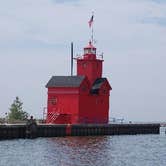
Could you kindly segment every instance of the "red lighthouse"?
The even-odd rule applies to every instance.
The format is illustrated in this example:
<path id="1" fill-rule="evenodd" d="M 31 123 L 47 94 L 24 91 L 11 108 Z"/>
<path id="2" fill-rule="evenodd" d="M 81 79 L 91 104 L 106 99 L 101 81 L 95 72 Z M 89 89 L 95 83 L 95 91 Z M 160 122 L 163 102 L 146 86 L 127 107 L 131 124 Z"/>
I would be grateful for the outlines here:
<path id="1" fill-rule="evenodd" d="M 62 124 L 69 124 L 92 123 L 108 123 L 109 117 L 109 98 L 111 87 L 107 79 L 102 77 L 102 67 L 103 59 L 97 58 L 96 53 L 96 49 L 90 41 L 88 46 L 84 48 L 84 53 L 82 57 L 76 59 L 77 63 L 77 76 L 53 76 L 49 81 L 46 86 L 48 89 L 47 113 L 47 118 L 46 123 Z"/>

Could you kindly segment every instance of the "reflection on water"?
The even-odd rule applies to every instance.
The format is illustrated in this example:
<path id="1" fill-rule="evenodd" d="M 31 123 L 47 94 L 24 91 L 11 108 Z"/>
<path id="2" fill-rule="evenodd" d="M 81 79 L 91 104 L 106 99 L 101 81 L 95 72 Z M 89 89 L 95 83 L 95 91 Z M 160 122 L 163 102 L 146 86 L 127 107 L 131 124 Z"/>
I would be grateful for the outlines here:
<path id="1" fill-rule="evenodd" d="M 103 157 L 106 158 L 104 157 L 108 158 L 107 154 L 107 147 L 109 146 L 109 142 L 108 137 L 68 137 L 63 139 L 56 139 L 58 138 L 52 139 L 50 139 L 49 142 L 50 144 L 59 149 L 62 149 L 57 153 L 59 159 L 60 157 L 60 165 L 67 165 L 71 166 L 76 165 L 105 165 L 105 160 L 104 162 Z M 102 159 L 102 160 L 99 159 L 103 158 Z"/>
<path id="2" fill-rule="evenodd" d="M 140 135 L 138 136 L 109 136 L 87 137 L 72 137 L 50 138 L 42 138 L 31 140 L 25 139 L 10 140 L 4 141 L 0 141 L 0 166 L 14 166 L 12 165 L 21 166 L 29 166 L 27 165 L 36 166 L 94 166 L 122 166 L 127 165 L 137 166 L 144 165 L 151 166 L 166 165 L 166 137 L 159 135 Z"/>

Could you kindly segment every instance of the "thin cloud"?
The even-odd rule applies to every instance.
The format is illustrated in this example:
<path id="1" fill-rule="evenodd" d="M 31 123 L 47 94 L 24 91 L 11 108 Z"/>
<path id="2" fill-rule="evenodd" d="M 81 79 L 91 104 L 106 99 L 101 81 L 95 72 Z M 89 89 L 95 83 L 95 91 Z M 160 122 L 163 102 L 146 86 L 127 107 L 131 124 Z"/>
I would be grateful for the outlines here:
<path id="1" fill-rule="evenodd" d="M 144 24 L 155 24 L 161 26 L 166 27 L 166 17 L 160 18 L 162 17 L 153 17 L 149 18 L 144 18 L 141 22 Z"/>
<path id="2" fill-rule="evenodd" d="M 61 4 L 68 3 L 77 3 L 81 0 L 52 0 L 53 2 Z"/>
<path id="3" fill-rule="evenodd" d="M 151 0 L 151 1 L 159 4 L 164 3 L 166 3 L 166 1 L 164 0 Z"/>

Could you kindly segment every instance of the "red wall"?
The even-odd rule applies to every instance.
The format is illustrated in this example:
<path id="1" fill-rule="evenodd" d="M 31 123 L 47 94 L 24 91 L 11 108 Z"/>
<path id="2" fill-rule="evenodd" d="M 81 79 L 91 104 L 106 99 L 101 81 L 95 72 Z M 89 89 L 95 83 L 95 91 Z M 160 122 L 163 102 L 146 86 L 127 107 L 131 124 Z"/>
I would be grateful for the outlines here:
<path id="1" fill-rule="evenodd" d="M 106 94 L 105 96 L 99 95 L 101 96 L 93 95 L 81 95 L 79 98 L 79 110 L 80 108 L 79 117 L 79 122 L 82 123 L 106 123 L 108 122 L 109 110 L 109 98 Z"/>
<path id="2" fill-rule="evenodd" d="M 48 110 L 48 114 L 52 112 L 53 113 L 57 113 L 61 114 L 52 122 L 55 123 L 61 123 L 59 124 L 68 123 L 77 123 L 78 119 L 78 110 L 79 106 L 78 105 L 79 93 L 79 89 L 77 88 L 48 88 L 48 101 L 47 106 Z M 47 123 L 51 122 L 51 117 L 48 116 L 47 119 Z M 55 99 L 55 102 L 52 102 L 52 100 L 54 101 Z"/>
<path id="3" fill-rule="evenodd" d="M 109 117 L 109 92 L 111 87 L 110 86 L 108 82 L 106 81 L 101 87 L 99 93 L 100 94 L 98 94 L 80 93 L 79 100 L 79 123 L 108 123 Z"/>
<path id="4" fill-rule="evenodd" d="M 102 76 L 102 64 L 103 60 L 99 60 L 97 59 L 93 60 L 81 59 L 77 59 L 77 75 L 83 75 L 87 76 L 89 80 L 91 85 L 93 84 L 96 79 L 97 78 L 101 78 Z"/>

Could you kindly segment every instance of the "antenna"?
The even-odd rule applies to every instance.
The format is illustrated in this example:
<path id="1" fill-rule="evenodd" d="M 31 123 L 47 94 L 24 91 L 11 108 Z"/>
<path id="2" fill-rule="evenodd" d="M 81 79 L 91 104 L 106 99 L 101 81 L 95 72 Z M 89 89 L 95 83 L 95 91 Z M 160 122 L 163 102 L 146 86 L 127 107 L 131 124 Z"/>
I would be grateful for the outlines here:
<path id="1" fill-rule="evenodd" d="M 73 76 L 73 42 L 71 42 L 71 76 Z"/>

